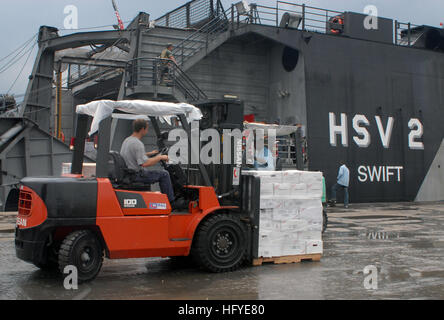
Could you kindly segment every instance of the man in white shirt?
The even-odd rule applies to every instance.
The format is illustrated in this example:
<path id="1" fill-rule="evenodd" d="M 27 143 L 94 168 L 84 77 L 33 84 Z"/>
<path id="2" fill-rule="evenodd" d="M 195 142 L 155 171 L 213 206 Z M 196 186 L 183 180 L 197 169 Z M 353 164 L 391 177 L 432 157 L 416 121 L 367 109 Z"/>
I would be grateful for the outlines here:
<path id="1" fill-rule="evenodd" d="M 257 143 L 256 146 L 262 146 L 261 150 L 258 148 L 255 153 L 254 169 L 256 170 L 269 171 L 275 171 L 275 167 L 276 167 L 275 163 L 276 161 L 272 151 L 271 151 L 264 145 L 268 142 L 266 139 L 261 143 Z"/>

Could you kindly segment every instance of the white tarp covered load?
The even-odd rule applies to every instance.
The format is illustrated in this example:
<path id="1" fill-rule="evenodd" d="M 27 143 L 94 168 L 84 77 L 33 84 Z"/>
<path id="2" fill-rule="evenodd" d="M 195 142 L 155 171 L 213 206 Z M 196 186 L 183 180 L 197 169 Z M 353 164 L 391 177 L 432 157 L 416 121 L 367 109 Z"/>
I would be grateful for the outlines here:
<path id="1" fill-rule="evenodd" d="M 93 119 L 89 133 L 90 136 L 97 131 L 100 121 L 112 115 L 113 111 L 117 110 L 128 113 L 151 116 L 162 117 L 167 117 L 184 114 L 189 122 L 202 119 L 202 114 L 199 108 L 186 103 L 175 103 L 141 100 L 122 100 L 118 101 L 108 100 L 98 100 L 89 103 L 77 106 L 76 113 L 81 114 L 85 114 L 93 117 Z"/>
<path id="2" fill-rule="evenodd" d="M 276 134 L 276 136 L 286 136 L 291 134 L 297 131 L 298 127 L 296 126 L 282 125 L 268 124 L 253 122 L 244 122 L 244 128 L 247 129 L 253 130 L 262 129 L 266 131 L 271 129 L 275 130 Z"/>

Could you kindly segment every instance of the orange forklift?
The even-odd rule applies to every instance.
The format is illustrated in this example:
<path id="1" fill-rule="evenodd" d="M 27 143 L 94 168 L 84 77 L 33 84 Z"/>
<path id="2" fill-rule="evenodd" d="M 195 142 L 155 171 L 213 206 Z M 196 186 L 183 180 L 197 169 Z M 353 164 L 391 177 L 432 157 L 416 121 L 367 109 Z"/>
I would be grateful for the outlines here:
<path id="1" fill-rule="evenodd" d="M 185 198 L 189 208 L 173 211 L 166 195 L 151 191 L 151 186 L 132 182 L 131 177 L 134 172 L 127 168 L 119 153 L 110 150 L 110 143 L 112 118 L 130 114 L 147 115 L 156 134 L 159 150 L 164 154 L 168 154 L 167 139 L 169 133 L 160 131 L 158 112 L 148 109 L 119 108 L 119 101 L 113 101 L 116 108 L 99 122 L 97 131 L 98 141 L 95 178 L 82 177 L 85 142 L 91 121 L 91 115 L 77 113 L 76 132 L 71 169 L 71 174 L 58 177 L 26 177 L 21 180 L 15 243 L 17 257 L 40 268 L 63 272 L 66 266 L 73 265 L 77 267 L 79 282 L 89 281 L 95 278 L 101 269 L 104 256 L 110 259 L 158 257 L 180 257 L 192 260 L 202 267 L 212 272 L 224 272 L 234 270 L 257 257 L 260 183 L 258 178 L 251 176 L 240 176 L 240 180 L 233 186 L 233 179 L 227 179 L 222 187 L 220 176 L 209 175 L 207 170 L 225 174 L 239 169 L 233 166 L 217 165 L 212 169 L 200 163 L 193 168 L 189 165 L 184 169 L 183 165 L 162 163 L 163 167 L 169 172 L 176 195 Z M 202 110 L 218 110 L 213 113 L 232 118 L 231 110 L 244 110 L 223 101 L 216 103 L 207 102 L 202 105 Z M 188 134 L 188 144 L 191 145 L 191 128 L 185 112 L 181 112 L 179 103 L 172 114 Z M 197 184 L 191 184 L 190 171 L 198 174 Z M 201 122 L 211 126 L 212 120 L 203 112 L 204 116 Z M 227 122 L 219 119 L 218 128 L 227 128 Z M 242 126 L 242 116 L 234 126 Z"/>

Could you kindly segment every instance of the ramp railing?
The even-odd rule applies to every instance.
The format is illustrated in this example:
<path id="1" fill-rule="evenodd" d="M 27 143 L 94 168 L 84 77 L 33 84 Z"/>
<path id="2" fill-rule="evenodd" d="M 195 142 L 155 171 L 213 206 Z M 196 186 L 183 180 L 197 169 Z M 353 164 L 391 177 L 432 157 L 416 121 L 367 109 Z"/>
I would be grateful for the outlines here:
<path id="1" fill-rule="evenodd" d="M 395 37 L 394 41 L 396 45 L 406 46 L 410 46 L 414 44 L 418 38 L 422 36 L 424 31 L 420 27 L 420 26 L 412 24 L 413 23 L 405 23 L 397 21 L 396 20 L 394 24 L 395 28 Z"/>
<path id="2" fill-rule="evenodd" d="M 192 0 L 177 8 L 169 12 L 155 20 L 155 25 L 158 26 L 185 29 L 193 29 L 198 30 L 203 25 L 215 17 L 219 16 L 223 9 L 220 0 Z"/>
<path id="3" fill-rule="evenodd" d="M 183 66 L 185 61 L 203 48 L 208 46 L 209 43 L 221 33 L 228 30 L 228 18 L 219 0 L 217 0 L 217 5 L 209 19 L 203 21 L 198 25 L 199 27 L 196 31 L 176 45 L 173 50 L 173 54 L 178 62 Z"/>

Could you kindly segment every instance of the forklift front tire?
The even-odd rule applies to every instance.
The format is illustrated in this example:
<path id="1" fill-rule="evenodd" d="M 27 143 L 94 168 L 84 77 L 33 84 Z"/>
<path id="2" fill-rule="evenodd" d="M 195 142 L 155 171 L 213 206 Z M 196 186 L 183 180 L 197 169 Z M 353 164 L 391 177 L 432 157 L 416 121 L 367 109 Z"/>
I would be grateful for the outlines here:
<path id="1" fill-rule="evenodd" d="M 245 260 L 247 251 L 247 233 L 246 228 L 239 218 L 234 214 L 215 214 L 201 223 L 197 231 L 192 250 L 192 254 L 199 265 L 212 272 L 222 272 L 233 271 L 239 268 Z"/>
<path id="2" fill-rule="evenodd" d="M 89 230 L 79 230 L 71 233 L 64 239 L 60 247 L 58 260 L 59 262 L 59 271 L 63 274 L 66 266 L 71 265 L 75 266 L 77 269 L 79 283 L 93 280 L 96 277 L 100 270 L 103 262 L 103 249 L 95 234 Z"/>

